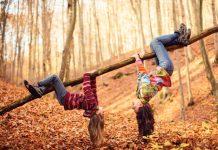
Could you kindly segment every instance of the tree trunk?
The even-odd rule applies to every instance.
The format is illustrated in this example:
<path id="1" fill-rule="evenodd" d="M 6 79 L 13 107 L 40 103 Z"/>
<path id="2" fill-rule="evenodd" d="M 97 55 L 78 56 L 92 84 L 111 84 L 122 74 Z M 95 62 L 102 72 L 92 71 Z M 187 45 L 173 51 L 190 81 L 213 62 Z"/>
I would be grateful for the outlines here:
<path id="1" fill-rule="evenodd" d="M 203 39 L 201 39 L 200 42 L 200 48 L 203 60 L 205 66 L 205 70 L 206 72 L 207 78 L 209 81 L 211 85 L 213 94 L 215 97 L 217 104 L 216 103 L 217 111 L 217 124 L 218 122 L 218 87 L 214 75 L 212 71 L 208 57 L 205 49 L 205 45 Z M 198 29 L 198 33 L 201 33 L 199 32 L 203 31 L 203 0 L 200 0 L 200 14 L 198 19 L 200 26 Z"/>
<path id="2" fill-rule="evenodd" d="M 186 6 L 187 10 L 188 10 L 186 15 L 187 15 L 186 21 L 190 23 L 187 24 L 191 27 L 192 30 L 193 25 L 192 24 L 191 13 L 189 5 L 189 0 L 186 1 Z M 188 54 L 188 58 L 190 62 L 191 61 L 194 60 L 194 56 L 192 50 L 192 49 L 189 45 L 187 50 L 188 52 L 187 56 Z"/>
<path id="3" fill-rule="evenodd" d="M 192 9 L 192 13 L 194 17 L 193 22 L 194 22 L 193 25 L 194 28 L 192 28 L 192 32 L 195 33 L 199 32 L 198 31 L 199 23 L 198 25 L 198 21 L 197 17 L 198 19 L 198 14 L 199 10 L 198 9 L 196 0 L 191 0 Z"/>
<path id="4" fill-rule="evenodd" d="M 96 24 L 97 32 L 96 36 L 96 40 L 97 44 L 96 42 L 97 47 L 96 45 L 97 50 L 96 48 L 96 54 L 99 59 L 98 62 L 99 60 L 98 64 L 99 66 L 99 62 L 101 67 L 102 65 L 103 60 L 102 51 L 102 47 L 101 43 L 102 45 L 100 33 L 99 20 L 97 16 L 96 9 L 95 0 L 93 0 L 94 15 L 93 13 Z"/>
<path id="5" fill-rule="evenodd" d="M 216 34 L 218 33 L 214 34 L 214 41 L 215 55 L 214 63 L 217 64 L 218 64 L 218 34 Z M 217 25 L 216 10 L 215 0 L 212 0 L 212 6 L 213 20 L 213 24 L 216 25 Z"/>
<path id="6" fill-rule="evenodd" d="M 181 107 L 180 105 L 181 112 L 180 110 L 181 114 L 181 118 L 184 122 L 185 118 L 185 110 L 184 97 L 182 83 L 182 81 L 180 69 L 180 64 L 179 60 L 181 60 L 179 58 L 178 51 L 175 51 L 177 65 L 178 73 L 179 83 L 179 87 L 180 99 L 180 103 Z"/>
<path id="7" fill-rule="evenodd" d="M 143 31 L 142 15 L 141 8 L 141 0 L 135 0 L 137 1 L 130 0 L 131 6 L 135 14 L 138 24 L 139 34 L 141 34 L 141 38 L 142 42 L 140 43 L 140 47 L 143 48 L 144 48 L 145 42 L 146 44 L 145 37 Z"/>
<path id="8" fill-rule="evenodd" d="M 158 31 L 158 35 L 161 35 L 162 33 L 162 27 L 161 14 L 161 10 L 160 1 L 158 0 L 156 0 L 156 7 L 157 19 Z M 174 0 L 173 1 L 173 3 L 175 3 Z"/>
<path id="9" fill-rule="evenodd" d="M 143 43 L 142 47 L 143 49 L 146 44 L 145 35 L 144 34 L 143 27 L 142 12 L 141 4 L 141 0 L 138 0 L 137 5 L 138 3 L 139 17 L 140 27 L 140 31 L 142 38 L 142 45 Z M 148 0 L 148 10 L 149 8 L 149 2 L 151 1 Z M 152 33 L 152 32 L 150 29 L 151 33 Z M 149 14 L 150 16 L 150 13 Z"/>
<path id="10" fill-rule="evenodd" d="M 205 67 L 205 69 L 208 81 L 211 83 L 212 90 L 214 93 L 215 89 L 215 78 L 212 71 L 209 60 L 207 54 L 206 49 L 205 51 L 205 46 L 204 41 L 202 38 L 200 41 L 200 47 L 201 53 Z M 202 15 L 203 11 L 202 13 L 203 2 L 204 1 L 200 0 L 200 8 L 199 6 L 200 14 L 198 20 L 199 21 L 199 25 L 200 25 L 198 29 L 198 35 L 203 29 L 203 13 Z"/>
<path id="11" fill-rule="evenodd" d="M 120 59 L 120 56 L 123 52 L 123 47 L 122 43 L 121 30 L 119 23 L 120 22 L 117 13 L 118 15 L 118 8 L 117 4 L 114 4 L 115 10 L 114 14 L 115 20 L 114 18 L 115 22 L 116 29 L 115 32 L 117 41 L 117 45 L 118 59 Z"/>
<path id="12" fill-rule="evenodd" d="M 194 105 L 194 101 L 192 95 L 191 84 L 190 79 L 189 64 L 188 51 L 188 47 L 186 47 L 184 48 L 185 54 L 186 68 L 186 79 L 187 83 L 188 95 L 188 106 L 190 106 Z"/>
<path id="13" fill-rule="evenodd" d="M 107 10 L 108 24 L 108 29 L 107 34 L 108 36 L 107 37 L 108 49 L 110 54 L 110 58 L 114 58 L 114 55 L 111 44 L 111 31 L 112 33 L 111 26 L 110 11 L 109 7 L 110 5 L 110 0 L 108 0 L 107 3 Z"/>
<path id="14" fill-rule="evenodd" d="M 35 15 L 35 23 L 34 38 L 34 43 L 33 56 L 33 60 L 37 62 L 38 61 L 39 63 L 39 60 L 37 60 L 37 55 L 36 57 L 37 51 L 37 45 L 39 32 L 38 25 L 38 19 L 39 17 L 38 12 L 39 4 L 39 0 L 36 0 L 36 4 Z M 38 63 L 33 63 L 32 66 L 33 68 L 32 69 L 33 75 L 34 73 L 37 78 L 38 79 L 39 79 L 39 75 L 38 75 L 39 73 L 36 73 L 36 69 L 38 69 L 38 72 L 41 72 L 39 71 L 40 69 L 41 68 L 37 68 L 37 64 Z"/>
<path id="15" fill-rule="evenodd" d="M 92 78 L 95 77 L 99 76 L 111 71 L 115 70 L 133 63 L 135 63 L 135 58 L 131 57 L 127 59 L 115 64 L 111 65 L 98 69 L 94 72 L 91 75 Z M 29 95 L 6 106 L 0 108 L 0 115 L 2 115 L 16 108 L 25 104 L 26 103 L 31 101 L 35 99 L 33 96 Z M 214 33 L 218 32 L 218 26 L 214 26 L 216 27 L 210 28 L 208 29 L 198 35 L 192 37 L 189 44 L 191 44 L 201 39 Z M 73 86 L 79 84 L 83 82 L 83 77 L 79 77 L 79 78 L 72 80 L 73 81 L 64 82 L 65 87 L 69 86 Z M 142 58 L 143 60 L 148 59 L 154 58 L 156 55 L 153 53 L 146 53 Z M 173 45 L 175 46 L 170 46 L 166 47 L 168 51 L 172 51 L 179 48 L 184 47 L 180 45 Z M 44 95 L 54 90 L 55 89 L 48 89 Z M 218 96 L 218 91 L 216 91 L 216 92 Z M 140 50 L 139 48 L 138 52 Z"/>
<path id="16" fill-rule="evenodd" d="M 92 59 L 93 53 L 92 55 L 93 50 L 93 46 L 92 35 L 92 15 L 89 15 L 89 28 L 88 32 L 89 30 L 88 36 L 89 34 L 89 42 L 88 40 L 89 46 L 89 52 L 90 52 L 88 56 L 89 66 L 90 69 L 92 66 L 92 61 L 93 63 Z M 92 14 L 92 8 L 91 4 L 89 8 L 90 14 Z"/>
<path id="17" fill-rule="evenodd" d="M 184 47 L 185 58 L 186 66 L 186 80 L 187 84 L 188 96 L 188 106 L 190 106 L 194 104 L 193 98 L 192 97 L 191 84 L 190 79 L 189 64 L 188 52 L 188 48 L 186 47 Z M 181 11 L 182 17 L 182 22 L 184 22 L 189 19 L 185 18 L 184 4 L 182 0 L 180 0 Z"/>
<path id="18" fill-rule="evenodd" d="M 1 4 L 1 9 L 0 16 L 1 14 L 0 19 L 1 17 L 0 22 L 0 30 L 1 34 L 0 38 L 1 36 L 0 41 L 0 77 L 4 78 L 5 76 L 5 69 L 6 71 L 4 58 L 5 42 L 5 36 L 6 28 L 8 12 L 9 6 L 11 2 L 11 0 L 7 1 L 2 1 Z"/>
<path id="19" fill-rule="evenodd" d="M 47 0 L 43 0 L 42 3 L 43 3 L 42 12 L 42 30 L 43 46 L 43 75 L 46 76 L 47 76 L 48 73 L 50 73 L 52 68 L 51 63 L 51 38 L 50 40 L 51 32 L 51 28 L 53 12 L 51 11 L 49 11 L 49 9 L 47 5 Z"/>
<path id="20" fill-rule="evenodd" d="M 28 1 L 28 13 L 29 27 L 28 26 L 29 32 L 29 39 L 30 37 L 29 42 L 29 61 L 28 66 L 29 64 L 28 70 L 29 68 L 28 79 L 31 83 L 32 82 L 33 76 L 33 69 L 32 71 L 33 65 L 35 63 L 31 63 L 36 60 L 33 60 L 32 54 L 35 54 L 33 53 L 32 52 L 32 45 L 33 29 L 33 16 L 32 5 L 32 1 Z"/>
<path id="21" fill-rule="evenodd" d="M 183 121 L 185 121 L 185 108 L 184 95 L 182 83 L 182 79 L 181 75 L 179 57 L 178 51 L 175 51 L 175 55 L 177 64 L 178 75 L 179 85 L 180 101 L 180 111 L 181 115 L 180 116 Z M 177 3 L 179 4 L 180 2 L 181 9 L 180 7 L 181 12 L 180 10 L 180 15 L 182 16 L 185 14 L 182 14 L 183 9 L 182 5 L 183 6 L 181 2 L 181 0 Z M 174 29 L 175 31 L 178 22 L 174 22 Z M 176 19 L 176 14 L 173 14 L 173 18 L 175 18 L 172 20 L 176 20 L 175 17 Z M 177 15 L 178 20 L 180 20 L 178 16 Z M 175 3 L 173 3 L 174 5 L 175 8 Z M 183 17 L 182 18 L 183 20 Z"/>
<path id="22" fill-rule="evenodd" d="M 79 38 L 80 36 L 79 41 L 80 49 L 82 56 L 82 62 L 81 67 L 82 65 L 82 69 L 84 72 L 87 66 L 86 59 L 87 61 L 86 56 L 85 48 L 84 39 L 84 31 L 83 27 L 84 29 L 83 24 L 83 0 L 81 0 L 81 4 L 80 5 L 78 0 L 78 2 L 79 6 L 78 4 L 79 12 L 79 23 L 80 33 Z"/>
<path id="23" fill-rule="evenodd" d="M 70 25 L 69 23 L 69 29 L 65 45 L 63 52 L 62 59 L 61 68 L 59 74 L 61 80 L 63 80 L 64 76 L 66 72 L 66 71 L 65 68 L 66 70 L 67 61 L 70 61 L 66 59 L 70 59 L 68 57 L 70 54 L 70 48 L 71 44 L 73 41 L 73 33 L 75 28 L 76 18 L 76 8 L 77 0 L 73 0 L 73 19 L 71 23 Z"/>
<path id="24" fill-rule="evenodd" d="M 149 29 L 151 37 L 152 40 L 153 38 L 153 34 L 152 25 L 151 21 L 152 21 L 151 17 L 150 6 L 150 0 L 148 0 L 146 1 L 147 5 L 146 3 L 147 7 L 147 11 L 149 23 Z M 145 43 L 143 43 L 144 45 L 145 47 Z M 145 41 L 144 40 L 144 42 L 145 42 Z"/>
<path id="25" fill-rule="evenodd" d="M 66 64 L 65 70 L 65 74 L 64 76 L 65 80 L 69 80 L 70 72 L 70 68 L 71 56 L 72 58 L 71 54 L 71 51 L 73 51 L 72 48 L 72 43 L 70 43 L 69 51 L 69 55 L 67 55 Z M 72 21 L 74 16 L 73 15 L 74 11 L 73 13 L 74 10 L 72 9 L 74 8 L 73 5 L 73 0 L 68 0 L 68 7 L 67 11 L 68 15 L 68 24 L 70 25 Z M 71 42 L 75 41 L 74 40 L 74 38 L 73 38 Z M 81 59 L 80 55 L 79 58 Z M 75 59 L 74 57 L 73 59 Z M 69 31 L 69 28 L 68 29 Z"/>

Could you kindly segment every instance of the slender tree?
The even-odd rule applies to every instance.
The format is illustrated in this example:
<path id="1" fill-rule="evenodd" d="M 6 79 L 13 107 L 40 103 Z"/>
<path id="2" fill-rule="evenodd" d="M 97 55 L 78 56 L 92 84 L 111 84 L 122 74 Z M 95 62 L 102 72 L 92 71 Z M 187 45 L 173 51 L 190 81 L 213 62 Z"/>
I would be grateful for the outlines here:
<path id="1" fill-rule="evenodd" d="M 110 11 L 110 0 L 107 0 L 107 10 L 108 24 L 108 29 L 107 34 L 108 36 L 107 37 L 108 49 L 110 54 L 110 58 L 113 58 L 114 56 L 114 55 L 111 44 L 111 35 L 112 29 L 111 31 L 112 26 L 111 28 L 112 25 L 111 20 L 110 14 L 111 16 Z"/>
<path id="2" fill-rule="evenodd" d="M 142 14 L 141 5 L 141 0 L 135 0 L 137 1 L 130 0 L 131 5 L 132 9 L 134 12 L 138 23 L 139 33 L 140 35 L 141 33 L 141 39 L 142 41 L 140 45 L 142 45 L 139 47 L 144 48 L 144 46 L 146 42 L 143 30 Z"/>
<path id="3" fill-rule="evenodd" d="M 51 60 L 51 30 L 52 20 L 54 9 L 51 11 L 48 7 L 47 0 L 42 0 L 42 30 L 43 46 L 43 75 L 45 76 L 50 72 L 51 72 L 52 67 Z"/>
<path id="4" fill-rule="evenodd" d="M 148 0 L 146 1 L 147 5 L 146 3 L 147 7 L 146 11 L 147 9 L 147 12 L 148 16 L 147 14 L 149 22 L 149 29 L 148 29 L 150 32 L 151 39 L 153 39 L 153 32 L 152 27 L 152 23 L 151 20 L 152 22 L 151 16 L 151 14 L 150 7 L 151 9 L 150 4 L 150 0 Z M 143 43 L 144 45 L 146 44 L 144 43 Z M 140 8 L 140 10 L 141 10 L 141 9 Z"/>
<path id="5" fill-rule="evenodd" d="M 214 42 L 215 52 L 215 56 L 214 63 L 217 64 L 218 64 L 218 33 L 215 33 L 214 36 Z M 216 10 L 215 0 L 212 0 L 212 5 L 211 3 L 212 7 L 213 21 L 214 26 L 217 25 L 217 21 Z"/>
<path id="6" fill-rule="evenodd" d="M 186 47 L 184 47 L 185 58 L 186 66 L 186 80 L 187 84 L 188 96 L 188 106 L 190 106 L 194 104 L 193 98 L 192 95 L 191 84 L 190 79 L 189 64 L 188 52 L 188 48 Z M 182 14 L 182 22 L 185 22 L 189 19 L 185 18 L 184 4 L 182 0 L 180 0 L 180 7 L 181 5 L 180 9 L 181 7 L 180 11 L 181 9 L 180 13 Z"/>
<path id="7" fill-rule="evenodd" d="M 83 56 L 82 57 L 81 65 L 82 67 L 83 72 L 86 68 L 87 66 L 86 60 L 87 62 L 85 49 L 84 38 L 84 34 L 83 15 L 84 15 L 83 10 L 83 0 L 81 0 L 81 2 L 80 4 L 78 0 L 79 19 L 79 23 L 80 33 L 79 38 L 80 36 L 79 41 L 80 48 L 81 54 L 80 52 L 81 56 L 79 57 Z"/>
<path id="8" fill-rule="evenodd" d="M 69 50 L 69 54 L 67 55 L 66 62 L 65 70 L 65 74 L 64 76 L 65 80 L 69 80 L 70 72 L 70 66 L 71 58 L 74 53 L 72 46 L 73 44 L 71 43 L 75 41 L 73 39 L 70 44 Z M 73 6 L 73 0 L 68 0 L 67 14 L 68 16 L 68 26 L 69 24 L 70 26 L 72 21 L 74 16 L 73 15 L 74 11 L 73 13 L 74 9 L 73 11 L 74 7 Z M 81 58 L 79 55 L 79 63 L 81 64 L 80 60 Z M 76 58 L 73 56 L 73 60 L 74 59 Z M 68 30 L 70 29 L 69 27 Z"/>
<path id="9" fill-rule="evenodd" d="M 201 39 L 200 42 L 200 49 L 203 60 L 205 67 L 206 74 L 207 78 L 211 85 L 213 94 L 214 94 L 217 104 L 216 103 L 217 113 L 217 124 L 218 122 L 218 84 L 217 84 L 213 73 L 211 67 L 208 57 L 208 56 L 205 49 L 205 45 L 203 39 Z M 198 33 L 199 35 L 202 30 L 203 32 L 203 0 L 200 0 L 200 3 L 199 8 L 200 12 L 199 12 L 200 14 L 198 18 L 199 25 L 200 25 L 198 29 Z"/>
<path id="10" fill-rule="evenodd" d="M 96 39 L 96 48 L 97 62 L 98 66 L 100 63 L 101 65 L 103 60 L 102 51 L 102 45 L 100 33 L 99 19 L 97 15 L 96 8 L 95 0 L 91 1 L 93 2 L 93 13 L 96 25 L 96 29 L 97 33 L 95 37 Z"/>
<path id="11" fill-rule="evenodd" d="M 1 2 L 1 9 L 0 16 L 1 14 L 0 19 L 0 34 L 1 32 L 0 41 L 0 77 L 5 77 L 5 70 L 6 70 L 4 57 L 5 43 L 5 39 L 6 27 L 8 15 L 8 10 L 11 3 L 11 0 L 4 0 L 2 1 Z"/>
<path id="12" fill-rule="evenodd" d="M 37 61 L 35 62 L 37 63 L 32 63 L 32 72 L 34 75 L 35 73 L 37 78 L 39 81 L 40 67 L 36 65 L 39 64 L 40 61 L 38 56 L 38 59 L 37 56 L 37 52 L 39 57 L 39 48 L 37 46 L 39 35 L 39 30 L 38 26 L 39 14 L 38 10 L 39 8 L 39 0 L 36 0 L 35 3 L 36 4 L 35 9 L 35 17 L 34 32 L 34 41 L 33 56 L 33 60 Z"/>
<path id="13" fill-rule="evenodd" d="M 89 34 L 88 32 L 89 38 L 89 42 L 88 40 L 89 46 L 89 52 L 90 52 L 88 56 L 89 64 L 89 68 L 93 67 L 92 66 L 92 61 L 93 63 L 92 58 L 92 52 L 93 48 L 92 35 L 92 27 L 93 29 L 92 24 L 92 15 L 89 15 L 89 31 L 88 29 Z M 92 5 L 90 5 L 89 8 L 89 13 L 92 14 Z"/>
<path id="14" fill-rule="evenodd" d="M 71 24 L 69 24 L 69 28 L 67 37 L 65 45 L 63 52 L 62 59 L 61 68 L 59 74 L 61 80 L 65 79 L 64 78 L 64 76 L 66 72 L 67 59 L 69 59 L 68 55 L 70 55 L 70 48 L 71 44 L 74 44 L 72 43 L 73 39 L 73 33 L 75 28 L 76 18 L 76 8 L 77 0 L 73 0 L 72 6 L 73 8 L 73 18 L 71 22 Z"/>
<path id="15" fill-rule="evenodd" d="M 32 6 L 33 8 L 32 3 L 33 3 L 31 0 L 27 2 L 28 4 L 28 13 L 29 27 L 28 25 L 29 33 L 29 45 L 28 43 L 29 47 L 29 62 L 28 66 L 29 64 L 28 71 L 29 69 L 28 77 L 29 81 L 32 81 L 33 75 L 33 68 L 32 70 L 33 66 L 34 63 L 33 62 L 35 61 L 32 56 L 33 55 L 34 55 L 32 47 L 33 31 L 33 13 Z"/>
<path id="16" fill-rule="evenodd" d="M 182 82 L 181 71 L 180 72 L 181 67 L 180 69 L 179 55 L 178 51 L 175 51 L 175 55 L 176 59 L 177 67 L 178 74 L 179 86 L 180 100 L 181 118 L 184 122 L 185 118 L 185 106 L 183 90 Z M 173 12 L 174 10 L 173 15 L 174 25 L 174 29 L 176 29 L 179 18 L 177 18 L 178 16 L 176 18 L 175 7 L 175 1 L 173 1 L 173 9 L 174 7 Z"/>
<path id="17" fill-rule="evenodd" d="M 190 0 L 186 0 L 186 7 L 188 11 L 184 11 L 187 12 L 186 17 L 187 15 L 186 20 L 188 23 L 188 24 L 191 28 L 191 30 L 193 26 L 191 17 L 191 13 L 189 1 Z M 194 57 L 192 49 L 190 45 L 188 45 L 187 48 L 188 55 L 189 61 L 195 60 L 193 59 L 196 57 Z"/>
<path id="18" fill-rule="evenodd" d="M 158 35 L 161 35 L 162 33 L 162 27 L 161 14 L 161 10 L 160 1 L 158 0 L 156 0 L 156 8 L 155 6 L 156 10 L 157 18 L 156 17 L 157 21 L 158 31 Z M 174 3 L 174 0 L 173 1 Z"/>

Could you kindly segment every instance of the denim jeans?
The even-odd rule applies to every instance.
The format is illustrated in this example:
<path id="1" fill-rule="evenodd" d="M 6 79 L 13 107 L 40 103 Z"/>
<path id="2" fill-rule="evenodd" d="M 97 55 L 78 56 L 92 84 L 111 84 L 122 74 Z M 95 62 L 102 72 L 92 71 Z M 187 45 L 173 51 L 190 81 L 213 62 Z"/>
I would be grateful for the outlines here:
<path id="1" fill-rule="evenodd" d="M 38 84 L 41 90 L 44 90 L 50 86 L 53 86 L 54 87 L 57 98 L 60 104 L 63 105 L 64 101 L 64 96 L 65 96 L 67 92 L 62 82 L 58 76 L 54 74 L 53 74 L 38 82 Z"/>
<path id="2" fill-rule="evenodd" d="M 170 75 L 172 75 L 174 68 L 172 61 L 170 58 L 168 53 L 165 47 L 166 46 L 176 45 L 178 44 L 177 40 L 179 35 L 178 33 L 174 33 L 174 34 L 163 35 L 153 39 L 150 44 L 150 46 L 153 51 L 156 55 L 155 61 L 157 65 L 165 69 L 169 74 Z"/>

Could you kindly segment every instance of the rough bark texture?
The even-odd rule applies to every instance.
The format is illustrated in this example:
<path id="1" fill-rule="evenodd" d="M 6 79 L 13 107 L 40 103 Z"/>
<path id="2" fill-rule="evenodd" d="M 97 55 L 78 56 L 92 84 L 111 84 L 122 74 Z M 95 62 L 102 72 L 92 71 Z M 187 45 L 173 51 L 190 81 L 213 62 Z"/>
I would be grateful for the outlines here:
<path id="1" fill-rule="evenodd" d="M 98 69 L 90 75 L 92 76 L 90 77 L 96 77 L 102 75 L 106 73 L 122 67 L 126 66 L 135 62 L 135 58 L 131 57 L 127 59 L 115 64 L 111 65 Z M 14 109 L 25 104 L 26 103 L 31 101 L 35 99 L 32 95 L 29 95 L 25 97 L 10 104 L 1 108 L 0 109 L 0 115 L 1 115 Z M 218 26 L 215 26 L 215 27 L 207 29 L 198 35 L 195 36 L 190 39 L 190 43 L 188 44 L 191 44 L 201 39 L 214 33 L 218 32 Z M 84 78 L 80 77 L 71 81 L 64 82 L 65 87 L 69 86 L 73 86 L 82 83 L 83 79 Z M 150 59 L 156 56 L 155 55 L 154 53 L 146 53 L 143 57 L 142 59 L 144 60 L 146 59 Z M 167 49 L 168 51 L 172 51 L 179 48 L 184 47 L 180 45 L 175 45 L 173 46 L 168 46 Z M 51 88 L 46 91 L 44 95 L 54 90 L 55 89 Z"/>
<path id="2" fill-rule="evenodd" d="M 215 34 L 214 35 L 214 42 L 215 52 L 215 56 L 214 63 L 217 64 L 218 64 L 218 33 L 217 33 Z M 213 24 L 216 25 L 217 23 L 216 13 L 215 0 L 212 0 L 212 5 L 211 3 L 212 7 L 213 20 Z"/>
<path id="3" fill-rule="evenodd" d="M 77 0 L 74 0 L 73 4 L 74 10 L 73 20 L 72 21 L 70 25 L 69 24 L 69 29 L 65 45 L 63 53 L 62 60 L 61 69 L 59 75 L 61 80 L 63 80 L 64 76 L 66 73 L 66 68 L 69 62 L 70 48 L 71 45 L 73 41 L 73 33 L 75 28 L 76 16 L 76 6 Z"/>
<path id="4" fill-rule="evenodd" d="M 50 41 L 51 33 L 50 35 L 51 31 L 52 18 L 53 12 L 49 11 L 49 9 L 47 5 L 47 0 L 43 0 L 42 7 L 42 36 L 43 42 L 42 40 L 43 46 L 43 76 L 46 76 L 50 71 L 51 73 L 51 67 L 52 69 L 51 62 L 51 39 Z"/>

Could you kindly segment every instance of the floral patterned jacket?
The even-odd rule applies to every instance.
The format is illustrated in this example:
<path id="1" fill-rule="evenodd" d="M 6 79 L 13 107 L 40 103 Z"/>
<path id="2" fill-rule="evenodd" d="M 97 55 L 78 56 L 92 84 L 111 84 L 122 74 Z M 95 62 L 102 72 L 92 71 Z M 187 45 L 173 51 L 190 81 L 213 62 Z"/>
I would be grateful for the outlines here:
<path id="1" fill-rule="evenodd" d="M 163 86 L 168 87 L 172 86 L 171 85 L 171 80 L 169 75 L 164 68 L 159 67 L 159 66 L 148 74 L 147 73 L 145 69 L 141 60 L 136 60 L 136 62 L 138 69 L 137 87 L 136 93 L 137 97 L 141 100 L 143 104 L 148 103 L 151 98 L 157 94 L 157 92 L 161 90 Z"/>

